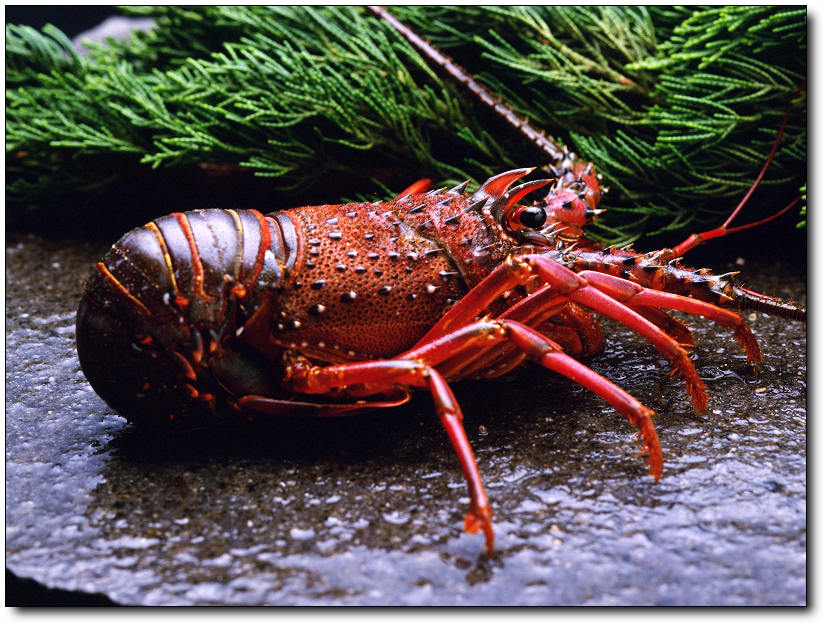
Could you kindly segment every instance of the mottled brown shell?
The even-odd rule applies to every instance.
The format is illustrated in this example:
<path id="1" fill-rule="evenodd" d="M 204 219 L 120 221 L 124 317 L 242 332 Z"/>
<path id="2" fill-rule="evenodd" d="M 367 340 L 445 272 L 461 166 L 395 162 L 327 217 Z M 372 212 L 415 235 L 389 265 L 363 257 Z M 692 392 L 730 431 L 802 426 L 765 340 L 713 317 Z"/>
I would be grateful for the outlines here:
<path id="1" fill-rule="evenodd" d="M 295 278 L 279 300 L 278 317 L 274 319 L 273 336 L 279 344 L 327 361 L 391 357 L 411 347 L 453 303 L 463 296 L 468 289 L 454 258 L 442 242 L 427 238 L 402 219 L 397 203 L 356 204 L 306 207 L 288 211 L 288 218 L 293 222 L 301 241 L 294 270 Z"/>

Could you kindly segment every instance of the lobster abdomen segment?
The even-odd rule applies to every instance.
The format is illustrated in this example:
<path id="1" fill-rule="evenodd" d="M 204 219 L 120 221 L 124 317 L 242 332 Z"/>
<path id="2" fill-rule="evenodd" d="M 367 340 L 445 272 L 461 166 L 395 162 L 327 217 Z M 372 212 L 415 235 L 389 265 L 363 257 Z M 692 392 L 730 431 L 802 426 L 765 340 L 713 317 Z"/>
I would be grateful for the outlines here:
<path id="1" fill-rule="evenodd" d="M 105 255 L 85 287 L 77 318 L 77 346 L 82 369 L 96 391 L 115 409 L 130 419 L 141 420 L 165 419 L 170 415 L 187 419 L 219 412 L 221 400 L 231 398 L 231 379 L 223 380 L 221 371 L 242 369 L 249 378 L 258 379 L 259 391 L 273 391 L 267 376 L 259 373 L 267 365 L 253 349 L 233 347 L 230 367 L 221 359 L 227 342 L 235 340 L 235 332 L 255 313 L 265 293 L 276 294 L 282 287 L 295 260 L 297 243 L 294 229 L 289 219 L 266 217 L 255 211 L 205 210 L 164 216 L 124 235 Z"/>

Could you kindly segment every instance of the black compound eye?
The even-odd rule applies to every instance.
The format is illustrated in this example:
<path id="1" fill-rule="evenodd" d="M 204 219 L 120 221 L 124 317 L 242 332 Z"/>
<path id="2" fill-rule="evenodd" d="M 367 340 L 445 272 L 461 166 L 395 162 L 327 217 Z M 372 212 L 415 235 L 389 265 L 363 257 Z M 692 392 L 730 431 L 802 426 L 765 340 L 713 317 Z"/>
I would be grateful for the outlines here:
<path id="1" fill-rule="evenodd" d="M 520 212 L 519 217 L 520 223 L 524 226 L 533 229 L 539 229 L 545 224 L 547 217 L 545 210 L 541 207 L 533 206 L 524 209 Z"/>

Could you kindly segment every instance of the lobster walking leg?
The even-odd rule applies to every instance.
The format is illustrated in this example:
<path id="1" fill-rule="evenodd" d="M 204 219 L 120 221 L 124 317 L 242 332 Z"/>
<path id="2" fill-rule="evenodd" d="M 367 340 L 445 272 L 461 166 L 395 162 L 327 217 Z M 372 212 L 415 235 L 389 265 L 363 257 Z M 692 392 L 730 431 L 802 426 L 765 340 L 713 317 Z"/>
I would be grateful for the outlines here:
<path id="1" fill-rule="evenodd" d="M 705 411 L 708 400 L 705 387 L 687 354 L 669 335 L 630 308 L 593 287 L 582 277 L 548 258 L 540 255 L 532 255 L 521 258 L 544 280 L 570 300 L 584 305 L 614 319 L 629 327 L 652 343 L 660 353 L 666 356 L 683 376 L 694 407 L 699 412 Z"/>
<path id="2" fill-rule="evenodd" d="M 738 314 L 699 300 L 671 293 L 649 289 L 624 279 L 603 273 L 584 271 L 578 275 L 586 280 L 589 284 L 633 308 L 637 306 L 651 308 L 662 307 L 704 316 L 733 331 L 736 338 L 746 353 L 749 362 L 756 363 L 762 361 L 762 355 L 756 340 L 743 319 Z"/>
<path id="3" fill-rule="evenodd" d="M 687 354 L 674 339 L 657 326 L 625 305 L 594 288 L 574 272 L 540 253 L 518 257 L 510 257 L 493 271 L 458 302 L 417 344 L 423 344 L 447 333 L 449 329 L 466 324 L 478 316 L 506 291 L 536 275 L 551 286 L 550 295 L 559 309 L 568 301 L 583 305 L 612 318 L 627 326 L 652 343 L 660 353 L 666 356 L 683 376 L 695 410 L 699 412 L 705 411 L 708 401 L 705 387 Z"/>
<path id="4" fill-rule="evenodd" d="M 473 534 L 480 530 L 484 532 L 488 553 L 493 552 L 494 536 L 491 521 L 491 512 L 477 465 L 462 423 L 463 416 L 458 404 L 446 381 L 438 371 L 423 361 L 397 359 L 306 368 L 297 371 L 289 382 L 295 391 L 312 394 L 324 394 L 333 389 L 361 383 L 371 386 L 388 385 L 399 383 L 428 389 L 432 396 L 437 414 L 448 435 L 457 454 L 468 485 L 471 503 L 463 525 L 466 531 Z"/>
<path id="5" fill-rule="evenodd" d="M 438 415 L 459 458 L 469 489 L 471 504 L 464 526 L 469 533 L 484 531 L 488 553 L 493 550 L 494 536 L 489 505 L 475 459 L 462 425 L 462 413 L 447 383 L 435 366 L 478 345 L 507 341 L 543 366 L 564 375 L 606 399 L 637 429 L 648 457 L 650 472 L 656 481 L 662 473 L 662 453 L 652 419 L 654 413 L 625 391 L 563 352 L 560 346 L 528 326 L 508 320 L 476 322 L 416 348 L 398 359 L 300 368 L 288 381 L 294 391 L 310 394 L 321 394 L 351 385 L 364 384 L 375 391 L 396 383 L 427 388 L 432 395 Z"/>
<path id="6" fill-rule="evenodd" d="M 405 353 L 403 358 L 424 360 L 433 365 L 446 360 L 459 352 L 461 357 L 466 356 L 466 347 L 509 342 L 539 364 L 573 380 L 610 402 L 629 422 L 637 427 L 646 451 L 648 451 L 650 472 L 656 480 L 662 472 L 662 454 L 656 432 L 651 419 L 655 414 L 628 393 L 565 353 L 560 346 L 534 329 L 519 322 L 505 319 L 487 321 L 479 321 Z M 482 351 L 477 351 L 474 356 L 482 356 Z"/>
<path id="7" fill-rule="evenodd" d="M 657 326 L 674 338 L 681 347 L 685 349 L 693 349 L 695 345 L 694 337 L 689 327 L 666 313 L 658 309 L 650 307 L 639 307 L 633 306 L 632 308 L 638 313 Z"/>
<path id="8" fill-rule="evenodd" d="M 683 347 L 689 348 L 694 346 L 693 337 L 686 326 L 657 308 L 661 307 L 704 316 L 734 331 L 734 335 L 746 353 L 750 363 L 757 363 L 763 360 L 757 342 L 745 322 L 738 314 L 709 303 L 680 295 L 649 289 L 624 279 L 594 271 L 582 271 L 576 275 L 592 286 L 645 318 L 671 336 Z M 500 315 L 501 319 L 515 320 L 533 327 L 539 326 L 547 317 L 577 309 L 576 305 L 566 302 L 566 298 L 547 286 L 511 307 Z M 483 376 L 498 376 L 516 366 L 522 358 L 519 354 L 499 347 L 493 351 L 486 346 L 484 356 L 475 355 L 472 363 L 467 363 L 466 358 L 448 369 L 450 374 L 458 372 L 462 375 L 474 374 L 481 369 L 485 370 Z M 585 325 L 584 319 L 579 320 Z"/>
<path id="9" fill-rule="evenodd" d="M 601 349 L 603 341 L 602 329 L 594 316 L 576 304 L 560 299 L 549 287 L 545 287 L 541 296 L 534 294 L 524 299 L 501 314 L 498 318 L 512 320 L 536 329 L 547 338 L 560 344 L 566 353 L 576 357 L 592 355 Z M 525 355 L 508 345 L 498 345 L 493 347 L 485 347 L 483 356 L 466 357 L 465 360 L 454 360 L 444 372 L 448 378 L 454 375 L 466 377 L 496 378 L 513 370 L 525 359 Z"/>
<path id="10" fill-rule="evenodd" d="M 367 409 L 396 407 L 405 403 L 410 399 L 410 393 L 406 391 L 398 391 L 396 399 L 372 400 L 365 402 L 361 400 L 353 403 L 314 403 L 305 401 L 281 400 L 259 395 L 247 395 L 237 399 L 237 404 L 241 411 L 249 416 L 260 414 L 272 416 L 292 417 L 296 415 L 316 417 L 328 417 L 347 416 L 353 413 Z"/>

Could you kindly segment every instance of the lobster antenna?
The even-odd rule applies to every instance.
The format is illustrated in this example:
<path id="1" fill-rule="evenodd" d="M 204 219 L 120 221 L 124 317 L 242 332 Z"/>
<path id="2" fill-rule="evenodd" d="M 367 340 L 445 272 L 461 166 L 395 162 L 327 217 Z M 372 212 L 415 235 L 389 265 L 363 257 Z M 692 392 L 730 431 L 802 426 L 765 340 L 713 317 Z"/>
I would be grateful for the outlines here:
<path id="1" fill-rule="evenodd" d="M 728 227 L 746 204 L 762 180 L 775 155 L 783 134 L 794 103 L 790 101 L 785 113 L 776 137 L 769 154 L 757 177 L 745 195 L 723 224 L 715 229 L 696 234 L 692 234 L 685 240 L 673 248 L 676 255 L 680 256 L 707 240 L 734 233 L 758 226 L 775 219 L 785 213 L 800 201 L 800 196 L 784 208 L 770 216 L 752 223 L 732 228 Z M 805 89 L 806 79 L 801 84 L 793 94 L 791 100 Z"/>
<path id="2" fill-rule="evenodd" d="M 741 310 L 753 310 L 763 312 L 778 317 L 806 322 L 806 309 L 792 302 L 788 302 L 775 298 L 735 285 L 733 288 L 733 296 L 738 305 Z"/>
<path id="3" fill-rule="evenodd" d="M 793 102 L 791 101 L 788 105 L 772 148 L 758 176 L 752 185 L 749 190 L 729 217 L 721 227 L 726 228 L 734 219 L 751 196 L 763 178 L 776 152 L 783 135 L 788 119 L 790 113 L 793 107 Z M 800 93 L 805 87 L 805 79 L 792 96 L 792 99 Z"/>
<path id="4" fill-rule="evenodd" d="M 394 28 L 410 43 L 459 82 L 464 85 L 486 105 L 502 117 L 514 128 L 548 156 L 552 161 L 561 162 L 565 156 L 563 150 L 546 137 L 544 131 L 535 129 L 526 117 L 520 115 L 494 95 L 465 70 L 398 20 L 384 8 L 380 6 L 367 6 L 367 8 Z"/>

